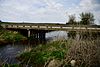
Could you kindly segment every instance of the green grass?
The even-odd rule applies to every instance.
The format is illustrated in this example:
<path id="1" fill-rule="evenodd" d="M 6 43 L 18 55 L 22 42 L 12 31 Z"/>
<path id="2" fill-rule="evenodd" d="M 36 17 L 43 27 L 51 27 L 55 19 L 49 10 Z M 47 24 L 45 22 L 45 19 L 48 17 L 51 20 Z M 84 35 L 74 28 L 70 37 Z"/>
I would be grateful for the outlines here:
<path id="1" fill-rule="evenodd" d="M 16 42 L 27 39 L 27 38 L 17 32 L 13 31 L 6 30 L 4 29 L 0 26 L 0 39 L 1 45 L 3 43 L 12 42 Z"/>
<path id="2" fill-rule="evenodd" d="M 18 64 L 3 64 L 2 67 L 22 67 Z"/>
<path id="3" fill-rule="evenodd" d="M 39 45 L 34 48 L 30 51 L 28 52 L 29 51 L 24 52 L 19 56 L 19 60 L 22 61 L 23 64 L 28 64 L 26 63 L 30 64 L 35 67 L 35 66 L 40 65 L 44 65 L 45 63 L 46 62 L 51 59 L 56 59 L 60 60 L 64 59 L 65 54 L 67 50 L 66 46 L 66 42 L 65 44 L 66 41 L 60 42 L 62 41 L 54 41 L 56 42 L 52 42 L 45 45 Z"/>

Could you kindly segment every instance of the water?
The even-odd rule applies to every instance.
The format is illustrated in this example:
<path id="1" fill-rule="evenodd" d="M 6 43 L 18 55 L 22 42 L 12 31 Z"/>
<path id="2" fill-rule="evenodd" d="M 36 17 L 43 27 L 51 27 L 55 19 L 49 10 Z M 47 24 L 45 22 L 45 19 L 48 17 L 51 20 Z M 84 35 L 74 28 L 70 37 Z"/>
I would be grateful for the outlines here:
<path id="1" fill-rule="evenodd" d="M 29 45 L 17 44 L 11 45 L 13 44 L 10 44 L 0 47 L 0 58 L 3 62 L 11 64 L 18 63 L 19 63 L 19 62 L 16 58 L 17 55 L 21 53 L 26 49 L 30 46 Z"/>
<path id="2" fill-rule="evenodd" d="M 49 33 L 46 33 L 46 39 L 49 40 L 53 41 L 54 40 L 64 39 L 68 39 L 68 35 L 66 34 L 69 32 L 65 31 L 53 31 Z"/>
<path id="3" fill-rule="evenodd" d="M 0 61 L 5 62 L 3 63 L 16 64 L 20 63 L 16 58 L 16 56 L 23 52 L 24 50 L 25 52 L 25 49 L 29 48 L 30 46 L 30 48 L 34 47 L 34 45 L 30 45 L 26 44 L 27 45 L 19 43 L 14 43 L 16 44 L 9 44 L 2 46 L 0 46 Z M 58 39 L 61 39 L 61 37 L 66 39 L 67 37 L 67 32 L 65 31 L 53 31 L 55 32 L 46 33 L 46 40 L 50 40 L 50 41 Z"/>

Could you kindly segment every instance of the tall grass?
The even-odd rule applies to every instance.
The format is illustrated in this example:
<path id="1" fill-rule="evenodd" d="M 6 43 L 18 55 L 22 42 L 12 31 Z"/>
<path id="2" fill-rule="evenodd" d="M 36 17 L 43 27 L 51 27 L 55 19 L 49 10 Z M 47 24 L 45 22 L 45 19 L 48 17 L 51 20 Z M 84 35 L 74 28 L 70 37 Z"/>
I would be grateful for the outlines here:
<path id="1" fill-rule="evenodd" d="M 67 51 L 65 44 L 65 41 L 62 42 L 58 41 L 54 41 L 56 42 L 52 42 L 45 45 L 39 45 L 31 50 L 30 52 L 28 51 L 25 52 L 20 55 L 19 60 L 23 61 L 22 62 L 22 64 L 28 65 L 32 65 L 33 67 L 42 66 L 47 62 L 51 60 L 52 59 L 57 59 L 61 60 L 64 59 L 65 51 Z"/>
<path id="2" fill-rule="evenodd" d="M 77 32 L 76 36 L 78 34 L 79 35 L 77 38 L 77 36 L 73 38 L 73 36 L 69 36 L 72 37 L 70 39 L 72 40 L 70 44 L 69 42 L 70 47 L 69 47 L 65 57 L 66 59 L 64 61 L 65 65 L 64 63 L 65 66 L 70 66 L 71 65 L 70 61 L 71 63 L 71 60 L 75 60 L 76 62 L 76 63 L 75 67 L 96 67 L 100 66 L 100 37 L 98 36 L 100 36 L 99 32 L 97 32 L 87 31 L 89 32 L 85 31 L 83 32 L 82 30 L 81 32 Z"/>

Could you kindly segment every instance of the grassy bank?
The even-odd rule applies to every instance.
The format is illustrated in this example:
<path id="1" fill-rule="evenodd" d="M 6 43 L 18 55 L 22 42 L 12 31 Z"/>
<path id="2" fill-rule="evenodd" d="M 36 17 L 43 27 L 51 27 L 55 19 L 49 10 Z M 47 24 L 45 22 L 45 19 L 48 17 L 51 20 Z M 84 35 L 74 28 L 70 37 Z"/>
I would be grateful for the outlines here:
<path id="1" fill-rule="evenodd" d="M 16 42 L 24 40 L 28 39 L 17 32 L 13 31 L 11 31 L 4 29 L 0 26 L 0 44 L 3 44 Z"/>
<path id="2" fill-rule="evenodd" d="M 64 42 L 56 41 L 54 42 L 52 42 L 45 45 L 39 45 L 31 50 L 30 51 L 26 51 L 21 54 L 18 59 L 22 62 L 22 64 L 28 65 L 32 65 L 34 67 L 39 67 L 37 66 L 43 67 L 47 61 L 47 64 L 50 60 L 54 59 L 63 60 L 65 55 L 66 50 L 67 51 L 65 43 L 65 40 Z"/>
<path id="3" fill-rule="evenodd" d="M 36 47 L 30 50 L 24 52 L 16 58 L 19 59 L 21 62 L 22 67 L 29 65 L 29 66 L 36 67 L 70 67 L 71 65 L 70 61 L 71 62 L 73 60 L 75 60 L 76 64 L 75 62 L 75 66 L 80 67 L 96 67 L 100 66 L 100 44 L 99 46 L 100 41 L 99 39 L 93 40 L 89 39 L 91 40 L 81 40 L 70 39 L 66 40 L 61 40 L 52 42 L 45 45 L 39 45 Z"/>

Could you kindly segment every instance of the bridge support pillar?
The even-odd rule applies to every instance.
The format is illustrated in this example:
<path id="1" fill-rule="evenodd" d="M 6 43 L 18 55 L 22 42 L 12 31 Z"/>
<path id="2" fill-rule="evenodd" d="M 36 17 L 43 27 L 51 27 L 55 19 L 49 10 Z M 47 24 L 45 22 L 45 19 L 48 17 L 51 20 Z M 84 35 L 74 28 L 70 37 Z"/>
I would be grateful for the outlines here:
<path id="1" fill-rule="evenodd" d="M 30 37 L 30 33 L 31 34 L 29 29 L 27 29 L 28 31 L 28 37 Z"/>
<path id="2" fill-rule="evenodd" d="M 34 41 L 36 41 L 40 43 L 44 43 L 46 39 L 45 36 L 46 36 L 46 32 L 43 30 L 31 30 L 31 36 L 33 37 Z"/>
<path id="3" fill-rule="evenodd" d="M 40 32 L 39 35 L 39 40 L 45 41 L 45 32 Z"/>

